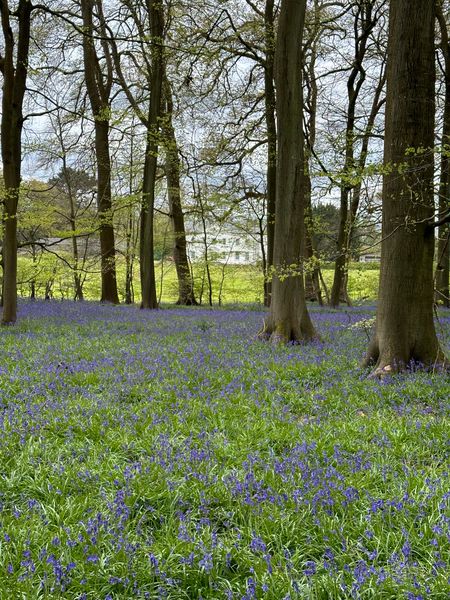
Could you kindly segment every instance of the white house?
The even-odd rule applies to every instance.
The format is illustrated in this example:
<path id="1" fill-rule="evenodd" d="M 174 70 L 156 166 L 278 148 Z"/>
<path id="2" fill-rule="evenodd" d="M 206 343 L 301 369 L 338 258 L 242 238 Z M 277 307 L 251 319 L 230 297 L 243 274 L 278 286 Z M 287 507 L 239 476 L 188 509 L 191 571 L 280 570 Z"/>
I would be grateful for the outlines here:
<path id="1" fill-rule="evenodd" d="M 232 224 L 228 223 L 223 225 L 207 224 L 206 241 L 204 232 L 197 226 L 193 229 L 187 228 L 186 236 L 188 257 L 194 263 L 204 260 L 205 252 L 207 252 L 209 261 L 222 264 L 243 265 L 250 265 L 258 263 L 262 260 L 262 254 L 260 244 L 258 237 L 251 232 L 244 232 Z"/>
<path id="2" fill-rule="evenodd" d="M 359 257 L 359 262 L 367 263 L 380 262 L 381 258 L 382 257 L 378 254 L 364 254 Z"/>

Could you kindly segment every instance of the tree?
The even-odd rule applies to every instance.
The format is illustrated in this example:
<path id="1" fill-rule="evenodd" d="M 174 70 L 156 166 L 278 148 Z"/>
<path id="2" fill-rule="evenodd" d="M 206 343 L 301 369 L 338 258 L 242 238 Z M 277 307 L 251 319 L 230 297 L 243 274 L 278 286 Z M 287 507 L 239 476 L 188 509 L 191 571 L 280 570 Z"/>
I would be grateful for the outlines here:
<path id="1" fill-rule="evenodd" d="M 305 34 L 303 66 L 304 86 L 306 91 L 304 100 L 306 117 L 305 122 L 306 151 L 305 156 L 306 193 L 305 212 L 305 243 L 304 247 L 306 263 L 305 280 L 305 295 L 308 300 L 315 300 L 323 306 L 322 291 L 320 283 L 322 278 L 315 236 L 315 221 L 313 217 L 312 198 L 311 161 L 314 150 L 316 133 L 318 86 L 316 71 L 316 66 L 318 58 L 320 40 L 324 30 L 322 23 L 321 7 L 318 0 L 314 0 L 310 13 L 310 17 L 305 26 Z M 328 300 L 328 293 L 325 287 L 325 293 Z"/>
<path id="2" fill-rule="evenodd" d="M 177 273 L 178 285 L 178 296 L 177 305 L 197 305 L 194 292 L 194 284 L 187 256 L 186 232 L 181 201 L 180 161 L 177 141 L 173 124 L 173 103 L 171 85 L 165 75 L 164 82 L 165 113 L 162 126 L 163 140 L 165 148 L 165 172 L 167 183 L 167 192 L 170 216 L 174 235 L 173 256 Z"/>
<path id="3" fill-rule="evenodd" d="M 134 304 L 134 276 L 135 262 L 138 254 L 140 210 L 142 205 L 141 196 L 137 182 L 141 177 L 141 171 L 140 160 L 141 154 L 135 114 L 133 115 L 128 134 L 128 143 L 121 143 L 120 148 L 121 150 L 116 157 L 116 164 L 121 185 L 119 185 L 121 200 L 115 199 L 116 207 L 115 231 L 122 236 L 122 244 L 118 244 L 118 250 L 122 252 L 125 262 L 125 281 L 124 300 L 126 304 Z"/>
<path id="4" fill-rule="evenodd" d="M 270 307 L 271 299 L 271 289 L 269 272 L 273 265 L 274 247 L 275 216 L 276 210 L 277 146 L 276 115 L 275 116 L 276 103 L 274 79 L 275 55 L 275 15 L 274 0 L 266 0 L 264 15 L 264 34 L 265 38 L 264 49 L 264 58 L 262 62 L 264 69 L 264 78 L 265 118 L 267 133 L 267 169 L 266 173 L 267 199 L 267 265 L 265 274 L 264 295 L 264 304 Z"/>
<path id="5" fill-rule="evenodd" d="M 344 150 L 344 163 L 342 171 L 340 189 L 340 221 L 337 242 L 337 251 L 333 283 L 330 296 L 330 305 L 337 308 L 342 298 L 350 304 L 347 291 L 347 275 L 349 242 L 351 238 L 352 229 L 358 208 L 360 193 L 360 175 L 354 172 L 363 170 L 366 161 L 368 145 L 376 117 L 383 103 L 379 99 L 384 86 L 384 68 L 381 69 L 380 76 L 374 91 L 372 106 L 364 132 L 358 136 L 357 121 L 362 119 L 357 114 L 358 100 L 366 80 L 366 58 L 369 48 L 370 37 L 377 23 L 382 16 L 385 0 L 357 0 L 353 5 L 354 53 L 351 69 L 346 83 L 347 98 Z M 363 137 L 359 158 L 355 156 L 357 149 L 357 137 Z"/>
<path id="6" fill-rule="evenodd" d="M 143 189 L 143 202 L 141 216 L 140 258 L 141 272 L 141 309 L 154 309 L 158 307 L 156 291 L 154 268 L 153 240 L 154 236 L 153 227 L 156 176 L 157 172 L 157 162 L 159 145 L 158 138 L 162 108 L 162 91 L 164 71 L 163 43 L 164 35 L 164 23 L 163 4 L 162 0 L 148 0 L 148 9 L 150 22 L 151 50 L 150 100 L 147 120 L 148 124 L 146 151 L 146 166 L 144 170 Z"/>
<path id="7" fill-rule="evenodd" d="M 17 215 L 18 220 L 17 243 L 18 250 L 26 251 L 31 260 L 31 267 L 28 271 L 26 281 L 30 288 L 30 299 L 35 299 L 38 291 L 38 278 L 41 270 L 40 265 L 44 249 L 43 238 L 50 235 L 56 220 L 56 212 L 51 191 L 46 183 L 35 181 L 26 181 L 21 186 Z M 19 291 L 24 281 L 23 270 L 19 270 L 18 285 Z"/>
<path id="8" fill-rule="evenodd" d="M 161 129 L 163 85 L 165 69 L 164 58 L 165 51 L 164 46 L 165 29 L 164 20 L 164 5 L 162 0 L 147 0 L 135 3 L 124 2 L 120 12 L 116 19 L 127 33 L 118 36 L 121 43 L 127 42 L 128 46 L 122 50 L 110 25 L 107 26 L 109 44 L 118 80 L 129 104 L 145 129 L 145 149 L 142 184 L 142 200 L 140 220 L 140 249 L 141 309 L 158 309 L 156 290 L 154 259 L 154 211 Z M 121 62 L 124 56 L 130 59 L 128 66 L 131 72 L 137 72 L 139 80 L 131 82 L 128 80 Z M 142 101 L 147 102 L 147 108 L 142 107 Z M 142 86 L 142 78 L 146 86 Z"/>
<path id="9" fill-rule="evenodd" d="M 63 153 L 62 160 L 62 167 L 55 177 L 49 180 L 49 185 L 55 188 L 56 197 L 61 205 L 64 227 L 68 221 L 72 249 L 74 288 L 74 300 L 84 300 L 83 286 L 86 276 L 83 272 L 85 268 L 86 258 L 91 230 L 87 226 L 87 219 L 92 228 L 92 216 L 90 209 L 90 201 L 86 202 L 86 196 L 90 197 L 97 183 L 95 179 L 85 171 L 67 166 L 67 156 Z M 83 235 L 81 242 L 78 238 L 81 227 Z"/>
<path id="10" fill-rule="evenodd" d="M 17 210 L 21 180 L 23 113 L 23 104 L 26 88 L 31 28 L 32 3 L 27 0 L 19 0 L 16 10 L 12 13 L 7 0 L 0 0 L 1 23 L 4 40 L 4 54 L 0 56 L 0 70 L 3 76 L 2 112 L 1 119 L 1 147 L 5 190 L 3 201 L 3 309 L 2 324 L 10 324 L 16 322 L 17 304 Z M 11 20 L 12 15 L 17 19 L 17 29 L 15 37 Z"/>
<path id="11" fill-rule="evenodd" d="M 412 11 L 410 0 L 397 0 L 390 5 L 387 67 L 387 92 L 384 155 L 383 208 L 380 282 L 375 334 L 369 346 L 365 364 L 375 364 L 374 374 L 382 376 L 386 373 L 403 369 L 413 360 L 433 367 L 446 362 L 435 332 L 433 316 L 433 266 L 435 221 L 433 188 L 434 160 L 435 71 L 434 34 L 435 0 L 417 0 Z"/>
<path id="12" fill-rule="evenodd" d="M 112 75 L 112 60 L 105 39 L 105 24 L 101 0 L 81 0 L 81 8 L 83 23 L 83 51 L 85 74 L 85 81 L 94 119 L 95 137 L 95 151 L 97 166 L 97 195 L 98 215 L 100 220 L 101 276 L 102 281 L 101 302 L 119 303 L 116 276 L 115 245 L 114 230 L 112 222 L 111 181 L 111 163 L 109 142 L 110 116 L 110 98 L 113 80 Z M 94 39 L 94 6 L 97 11 L 107 73 L 103 74 Z"/>
<path id="13" fill-rule="evenodd" d="M 196 91 L 196 97 L 190 101 L 195 107 L 201 98 L 206 110 L 202 127 L 207 147 L 203 152 L 198 165 L 201 169 L 206 164 L 220 169 L 220 184 L 216 184 L 217 189 L 224 189 L 230 181 L 235 191 L 243 180 L 251 184 L 243 192 L 250 201 L 257 195 L 266 199 L 259 205 L 265 209 L 264 220 L 264 242 L 262 268 L 264 275 L 264 304 L 270 305 L 275 213 L 277 146 L 275 105 L 274 64 L 275 42 L 275 28 L 278 11 L 277 3 L 272 0 L 231 0 L 220 5 L 220 12 L 215 0 L 209 2 L 205 0 L 196 7 L 189 26 L 195 35 L 189 34 L 196 42 L 189 65 L 189 88 Z M 216 118 L 211 123 L 210 110 L 215 112 Z M 196 122 L 202 119 L 202 115 L 196 115 Z M 200 74 L 201 81 L 194 76 Z"/>
<path id="14" fill-rule="evenodd" d="M 444 86 L 445 92 L 443 121 L 442 128 L 440 177 L 439 190 L 439 217 L 444 216 L 450 209 L 450 43 L 447 24 L 444 14 L 441 0 L 437 4 L 437 16 L 441 38 L 440 47 L 443 56 Z M 450 308 L 450 292 L 449 288 L 450 268 L 450 224 L 444 220 L 438 229 L 437 265 L 436 272 L 436 301 Z"/>
<path id="15" fill-rule="evenodd" d="M 274 245 L 274 272 L 272 282 L 272 296 L 269 314 L 264 324 L 263 334 L 275 341 L 284 342 L 306 340 L 317 336 L 306 307 L 302 266 L 306 185 L 303 121 L 302 66 L 303 58 L 301 45 L 305 16 L 306 0 L 296 1 L 282 0 L 279 21 L 276 47 L 275 68 L 278 149 Z"/>

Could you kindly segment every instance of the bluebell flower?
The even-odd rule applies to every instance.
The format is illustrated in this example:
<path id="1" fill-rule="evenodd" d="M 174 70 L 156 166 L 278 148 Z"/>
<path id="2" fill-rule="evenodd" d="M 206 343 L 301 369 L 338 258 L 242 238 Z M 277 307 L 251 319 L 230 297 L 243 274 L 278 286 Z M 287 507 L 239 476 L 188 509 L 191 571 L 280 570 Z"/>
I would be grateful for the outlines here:
<path id="1" fill-rule="evenodd" d="M 315 561 L 306 561 L 305 566 L 303 570 L 304 574 L 308 577 L 310 577 L 316 574 L 317 569 Z"/>

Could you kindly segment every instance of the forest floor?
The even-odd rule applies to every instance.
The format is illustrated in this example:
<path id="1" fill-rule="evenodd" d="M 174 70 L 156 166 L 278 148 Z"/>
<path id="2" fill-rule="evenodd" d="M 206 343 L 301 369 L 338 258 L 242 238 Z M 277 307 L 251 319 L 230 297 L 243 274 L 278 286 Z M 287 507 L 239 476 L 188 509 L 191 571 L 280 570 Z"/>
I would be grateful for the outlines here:
<path id="1" fill-rule="evenodd" d="M 445 599 L 449 597 L 449 487 L 448 450 L 450 379 L 442 373 L 411 372 L 380 382 L 368 379 L 358 365 L 364 353 L 373 307 L 362 307 L 337 311 L 313 308 L 312 314 L 323 341 L 308 345 L 277 347 L 257 340 L 264 313 L 239 310 L 175 309 L 147 312 L 131 307 L 53 301 L 20 303 L 18 325 L 1 329 L 0 396 L 1 417 L 0 434 L 0 599 L 72 599 L 109 600 L 138 598 L 219 599 Z M 443 346 L 450 354 L 450 312 L 440 314 L 438 329 Z"/>

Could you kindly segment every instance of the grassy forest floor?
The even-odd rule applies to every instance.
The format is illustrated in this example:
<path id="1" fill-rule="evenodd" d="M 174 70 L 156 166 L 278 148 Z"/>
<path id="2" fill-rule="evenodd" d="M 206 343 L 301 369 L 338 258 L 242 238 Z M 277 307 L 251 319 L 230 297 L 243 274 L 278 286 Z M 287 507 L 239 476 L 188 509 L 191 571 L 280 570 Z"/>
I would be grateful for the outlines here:
<path id="1" fill-rule="evenodd" d="M 255 339 L 264 315 L 259 311 L 178 309 L 144 312 L 132 307 L 54 302 L 21 302 L 17 327 L 1 329 L 0 396 L 1 416 L 0 439 L 0 598 L 31 600 L 41 598 L 108 600 L 137 598 L 206 599 L 440 599 L 449 598 L 448 511 L 449 497 L 448 448 L 450 380 L 446 374 L 411 372 L 383 382 L 368 380 L 358 365 L 367 344 L 367 332 L 360 322 L 373 316 L 373 307 L 362 307 L 337 311 L 313 308 L 313 318 L 324 339 L 312 345 L 276 347 Z M 440 314 L 438 329 L 444 348 L 450 354 L 450 312 Z"/>

